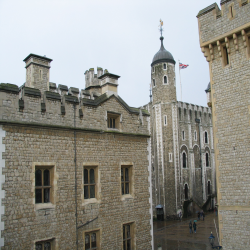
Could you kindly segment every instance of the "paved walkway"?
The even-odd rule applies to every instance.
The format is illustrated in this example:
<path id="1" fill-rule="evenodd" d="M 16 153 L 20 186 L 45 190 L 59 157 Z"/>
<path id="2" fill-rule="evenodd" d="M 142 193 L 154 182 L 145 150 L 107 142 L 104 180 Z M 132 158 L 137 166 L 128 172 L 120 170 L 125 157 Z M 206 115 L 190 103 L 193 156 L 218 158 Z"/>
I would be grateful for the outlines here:
<path id="1" fill-rule="evenodd" d="M 190 234 L 189 229 L 189 224 L 188 226 L 190 220 L 197 220 L 197 218 L 189 218 L 182 221 L 183 222 L 177 221 L 154 221 L 154 249 L 157 250 L 158 243 L 162 245 L 162 250 L 206 250 L 210 250 L 212 249 L 208 239 L 212 231 L 215 238 L 215 244 L 218 245 L 218 241 L 214 221 L 214 219 L 218 231 L 218 223 L 217 218 L 214 213 L 207 213 L 204 221 L 197 221 L 197 233 Z"/>

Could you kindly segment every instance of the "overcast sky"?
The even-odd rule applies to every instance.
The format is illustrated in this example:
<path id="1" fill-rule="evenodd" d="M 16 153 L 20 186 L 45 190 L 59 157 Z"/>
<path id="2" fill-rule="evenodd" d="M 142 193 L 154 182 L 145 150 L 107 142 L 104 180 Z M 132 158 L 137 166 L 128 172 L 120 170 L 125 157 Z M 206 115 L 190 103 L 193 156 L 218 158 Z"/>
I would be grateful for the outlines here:
<path id="1" fill-rule="evenodd" d="M 164 23 L 164 46 L 173 56 L 176 62 L 177 101 L 181 99 L 180 92 L 178 60 L 185 64 L 190 64 L 187 69 L 181 70 L 182 90 L 182 100 L 186 102 L 206 106 L 206 96 L 204 91 L 209 81 L 209 67 L 199 45 L 198 24 L 196 16 L 200 10 L 215 2 L 219 5 L 220 0 L 163 0 L 78 0 L 0 0 L 0 82 L 15 84 L 21 86 L 25 81 L 25 66 L 23 59 L 31 53 L 46 56 L 52 59 L 50 73 L 50 81 L 55 83 L 84 89 L 85 85 L 84 73 L 87 69 L 100 67 L 120 76 L 119 82 L 118 93 L 130 106 L 139 107 L 149 102 L 149 86 L 151 79 L 151 61 L 160 48 L 159 20 L 162 19 Z"/>

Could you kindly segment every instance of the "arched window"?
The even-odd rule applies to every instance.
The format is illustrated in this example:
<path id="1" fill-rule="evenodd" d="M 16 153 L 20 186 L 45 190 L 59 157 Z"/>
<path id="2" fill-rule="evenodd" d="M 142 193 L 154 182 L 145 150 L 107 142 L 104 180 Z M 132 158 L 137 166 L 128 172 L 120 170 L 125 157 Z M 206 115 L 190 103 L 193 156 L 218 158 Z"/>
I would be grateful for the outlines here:
<path id="1" fill-rule="evenodd" d="M 167 76 L 164 76 L 164 84 L 167 84 Z"/>
<path id="2" fill-rule="evenodd" d="M 187 167 L 186 160 L 186 154 L 184 151 L 182 154 L 182 164 L 183 168 L 186 168 Z"/>
<path id="3" fill-rule="evenodd" d="M 209 167 L 209 155 L 210 154 L 206 153 L 206 167 Z"/>
<path id="4" fill-rule="evenodd" d="M 163 67 L 164 71 L 166 68 L 166 64 L 164 62 Z"/>
<path id="5" fill-rule="evenodd" d="M 211 184 L 209 180 L 208 183 L 207 189 L 208 195 L 211 195 Z"/>
<path id="6" fill-rule="evenodd" d="M 204 135 L 205 143 L 208 143 L 208 133 L 206 131 Z"/>
<path id="7" fill-rule="evenodd" d="M 185 184 L 184 192 L 185 198 L 185 200 L 188 200 L 188 186 L 189 185 Z"/>

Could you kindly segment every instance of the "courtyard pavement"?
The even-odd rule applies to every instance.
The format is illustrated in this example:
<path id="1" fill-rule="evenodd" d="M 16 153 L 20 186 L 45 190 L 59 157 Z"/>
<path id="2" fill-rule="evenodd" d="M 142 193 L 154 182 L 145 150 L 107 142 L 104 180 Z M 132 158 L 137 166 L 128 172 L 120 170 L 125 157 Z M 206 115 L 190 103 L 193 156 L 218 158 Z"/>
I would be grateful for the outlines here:
<path id="1" fill-rule="evenodd" d="M 210 244 L 208 238 L 212 232 L 215 237 L 215 245 L 218 245 L 218 241 L 215 226 L 215 222 L 218 232 L 218 217 L 213 213 L 206 213 L 205 220 L 201 220 L 196 222 L 197 226 L 197 230 L 196 234 L 194 233 L 190 234 L 189 229 L 189 223 L 191 219 L 192 221 L 197 220 L 197 217 L 192 217 L 185 219 L 181 221 L 154 221 L 154 249 L 157 250 L 158 243 L 162 246 L 162 250 L 210 250 L 212 249 Z"/>

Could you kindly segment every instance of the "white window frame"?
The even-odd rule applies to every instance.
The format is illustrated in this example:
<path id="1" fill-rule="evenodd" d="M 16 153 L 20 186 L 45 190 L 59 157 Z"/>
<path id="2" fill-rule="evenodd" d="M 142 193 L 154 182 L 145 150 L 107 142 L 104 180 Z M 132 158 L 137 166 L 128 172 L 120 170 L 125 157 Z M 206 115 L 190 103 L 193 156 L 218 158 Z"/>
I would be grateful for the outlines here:
<path id="1" fill-rule="evenodd" d="M 168 77 L 169 76 L 165 75 L 163 77 L 163 85 L 168 85 Z M 166 77 L 167 81 L 167 83 L 164 83 L 164 77 Z"/>

